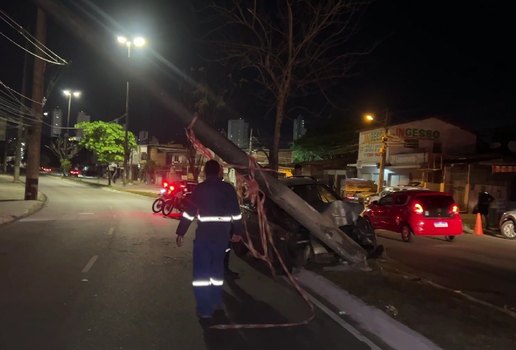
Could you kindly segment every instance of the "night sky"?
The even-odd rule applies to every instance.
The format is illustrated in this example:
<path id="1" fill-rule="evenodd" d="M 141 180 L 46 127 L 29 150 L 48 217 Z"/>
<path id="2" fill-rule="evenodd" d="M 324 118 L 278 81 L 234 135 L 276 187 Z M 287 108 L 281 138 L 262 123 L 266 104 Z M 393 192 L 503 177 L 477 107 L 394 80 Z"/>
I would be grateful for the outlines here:
<path id="1" fill-rule="evenodd" d="M 315 113 L 306 113 L 308 127 L 314 126 L 331 114 L 343 122 L 360 118 L 365 112 L 382 113 L 388 108 L 394 122 L 438 115 L 449 121 L 474 130 L 490 126 L 515 124 L 512 113 L 515 108 L 513 38 L 508 6 L 498 2 L 430 2 L 393 0 L 372 2 L 364 16 L 356 39 L 363 47 L 378 42 L 376 49 L 357 63 L 350 77 L 334 88 L 331 94 L 339 97 L 335 102 L 340 109 L 322 109 L 323 100 L 315 98 L 311 108 Z M 79 1 L 60 1 L 95 29 L 95 33 L 73 33 L 49 16 L 47 46 L 71 63 L 67 68 L 48 67 L 46 81 L 56 80 L 55 86 L 48 96 L 47 110 L 59 105 L 65 111 L 67 101 L 61 93 L 64 88 L 80 89 L 84 94 L 79 100 L 72 100 L 72 116 L 82 109 L 92 116 L 92 120 L 112 120 L 124 113 L 126 77 L 122 66 L 127 63 L 127 50 L 116 43 L 116 35 L 133 33 L 145 36 L 150 42 L 146 49 L 132 52 L 131 68 L 160 87 L 159 94 L 172 94 L 180 79 L 177 70 L 191 76 L 190 66 L 210 65 L 203 61 L 198 41 L 201 18 L 192 11 L 188 1 Z M 158 99 L 143 86 L 134 83 L 131 87 L 131 130 L 136 131 L 145 129 L 165 143 L 183 134 L 183 126 L 174 117 L 174 113 L 160 104 Z M 1 36 L 1 80 L 20 92 L 23 61 L 23 52 Z M 241 95 L 232 106 L 233 115 L 240 115 L 265 136 L 272 130 L 272 117 L 263 115 L 265 109 L 256 108 L 258 104 L 243 88 Z M 34 28 L 36 7 L 29 1 L 4 1 L 1 9 L 25 28 Z M 288 116 L 284 124 L 285 138 L 291 137 L 291 118 L 295 118 L 297 113 Z M 2 32 L 16 38 L 2 22 Z M 94 35 L 95 46 L 85 39 Z"/>

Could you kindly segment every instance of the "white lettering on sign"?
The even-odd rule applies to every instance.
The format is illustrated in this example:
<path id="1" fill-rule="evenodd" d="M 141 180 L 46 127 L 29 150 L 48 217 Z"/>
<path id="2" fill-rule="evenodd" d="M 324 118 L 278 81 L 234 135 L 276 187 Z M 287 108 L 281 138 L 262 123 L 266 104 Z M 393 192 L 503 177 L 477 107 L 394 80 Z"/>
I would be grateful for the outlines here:
<path id="1" fill-rule="evenodd" d="M 435 140 L 440 138 L 440 132 L 437 130 L 424 129 L 416 128 L 409 128 L 397 127 L 394 131 L 394 135 L 403 138 L 411 138 L 424 139 Z"/>

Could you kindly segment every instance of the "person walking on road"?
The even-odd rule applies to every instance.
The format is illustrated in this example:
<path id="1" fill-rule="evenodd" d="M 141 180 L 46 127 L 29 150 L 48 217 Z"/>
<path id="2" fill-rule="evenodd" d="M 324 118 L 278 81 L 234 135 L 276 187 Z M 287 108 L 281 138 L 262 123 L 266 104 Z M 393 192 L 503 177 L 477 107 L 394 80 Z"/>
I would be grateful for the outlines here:
<path id="1" fill-rule="evenodd" d="M 182 246 L 184 237 L 192 221 L 197 220 L 196 235 L 193 246 L 193 285 L 197 314 L 202 319 L 210 319 L 217 310 L 222 308 L 222 291 L 224 279 L 224 259 L 229 240 L 236 242 L 240 241 L 243 230 L 242 217 L 236 192 L 232 185 L 223 181 L 220 176 L 221 168 L 217 161 L 209 160 L 205 165 L 206 180 L 197 186 L 189 198 L 176 231 L 176 242 L 178 247 Z"/>
<path id="2" fill-rule="evenodd" d="M 489 216 L 488 218 L 489 212 L 489 208 L 494 199 L 495 198 L 483 189 L 479 192 L 478 197 L 477 209 L 478 213 L 479 213 L 484 216 L 485 220 L 485 228 L 488 229 L 489 227 Z"/>

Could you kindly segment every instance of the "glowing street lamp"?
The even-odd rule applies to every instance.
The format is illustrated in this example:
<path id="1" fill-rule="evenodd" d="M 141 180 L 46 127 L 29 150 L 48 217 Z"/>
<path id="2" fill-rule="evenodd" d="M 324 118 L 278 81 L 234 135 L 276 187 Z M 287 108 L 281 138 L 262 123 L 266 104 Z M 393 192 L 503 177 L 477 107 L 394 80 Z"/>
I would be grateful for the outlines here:
<path id="1" fill-rule="evenodd" d="M 126 95 L 125 114 L 126 120 L 124 128 L 125 132 L 124 145 L 124 186 L 128 181 L 129 175 L 128 162 L 129 154 L 128 139 L 129 117 L 129 90 L 130 86 L 129 79 L 127 79 L 126 84 Z M 117 39 L 118 43 L 127 47 L 127 58 L 130 59 L 131 55 L 131 46 L 142 47 L 146 45 L 146 39 L 140 36 L 135 37 L 131 40 L 124 36 L 118 36 Z"/>
<path id="2" fill-rule="evenodd" d="M 386 156 L 388 145 L 388 126 L 390 117 L 388 111 L 386 111 L 385 118 L 382 124 L 384 130 L 381 138 L 382 144 L 380 152 L 379 174 L 377 188 L 377 192 L 380 193 L 383 187 L 385 166 L 386 160 Z M 366 114 L 364 118 L 366 122 L 376 122 L 375 116 L 371 114 Z"/>
<path id="3" fill-rule="evenodd" d="M 69 123 L 71 106 L 71 102 L 72 96 L 76 98 L 79 98 L 81 94 L 81 92 L 79 91 L 63 90 L 63 94 L 68 97 L 68 103 L 67 122 L 66 127 L 68 128 L 69 127 Z M 67 129 L 66 134 L 68 134 L 68 129 Z"/>

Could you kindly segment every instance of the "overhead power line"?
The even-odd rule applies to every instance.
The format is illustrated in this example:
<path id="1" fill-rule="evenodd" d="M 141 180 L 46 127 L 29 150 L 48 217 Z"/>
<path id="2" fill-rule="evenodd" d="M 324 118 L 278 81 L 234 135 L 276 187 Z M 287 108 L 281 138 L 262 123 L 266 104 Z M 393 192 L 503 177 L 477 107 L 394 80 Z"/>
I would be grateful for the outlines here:
<path id="1" fill-rule="evenodd" d="M 6 24 L 12 28 L 20 35 L 37 49 L 39 49 L 47 58 L 41 56 L 27 49 L 11 38 L 6 34 L 0 31 L 0 35 L 4 37 L 13 44 L 21 49 L 26 52 L 39 59 L 52 64 L 61 65 L 65 65 L 69 63 L 54 52 L 46 46 L 39 41 L 20 25 L 10 17 L 2 10 L 0 10 L 0 19 L 4 21 Z"/>

